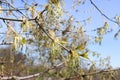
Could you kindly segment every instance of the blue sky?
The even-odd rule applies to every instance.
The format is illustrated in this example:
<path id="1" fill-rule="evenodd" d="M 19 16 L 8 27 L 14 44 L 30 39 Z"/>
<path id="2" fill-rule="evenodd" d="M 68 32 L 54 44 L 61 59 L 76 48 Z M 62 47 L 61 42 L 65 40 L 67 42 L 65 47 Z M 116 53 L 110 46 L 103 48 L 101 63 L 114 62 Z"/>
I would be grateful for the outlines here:
<path id="1" fill-rule="evenodd" d="M 110 30 L 112 28 L 114 31 L 110 33 L 105 35 L 101 46 L 96 44 L 94 45 L 89 45 L 89 48 L 93 51 L 98 51 L 96 52 L 101 53 L 101 55 L 103 58 L 109 56 L 111 57 L 111 64 L 114 68 L 119 67 L 120 67 L 120 61 L 119 63 L 120 57 L 120 38 L 116 39 L 114 38 L 114 34 L 119 30 L 119 26 L 112 22 L 108 20 L 99 13 L 91 4 L 89 0 L 86 0 L 86 3 L 83 5 L 77 6 L 78 11 L 77 13 L 71 9 L 71 2 L 66 0 L 67 3 L 66 4 L 67 9 L 70 9 L 71 14 L 78 20 L 81 20 L 79 21 L 86 19 L 87 17 L 91 17 L 91 23 L 86 25 L 85 28 L 86 29 L 89 31 L 93 29 L 96 29 L 97 27 L 101 27 L 103 26 L 105 21 L 107 21 L 109 25 Z M 93 1 L 98 7 L 102 12 L 112 19 L 114 18 L 114 16 L 118 15 L 119 17 L 120 13 L 120 8 L 119 10 L 120 5 L 118 4 L 120 4 L 120 0 L 93 0 Z M 94 35 L 95 35 L 95 32 L 87 32 L 87 34 Z"/>
<path id="2" fill-rule="evenodd" d="M 115 24 L 114 23 L 109 21 L 102 16 L 101 15 L 97 10 L 94 10 L 91 14 L 92 17 L 93 15 L 94 19 L 90 25 L 88 25 L 89 27 L 96 26 L 102 26 L 104 21 L 108 21 L 109 25 L 109 28 L 113 28 L 114 30 L 113 32 L 106 35 L 105 35 L 101 46 L 96 46 L 98 45 L 92 46 L 91 45 L 91 49 L 95 49 L 96 51 L 100 52 L 103 57 L 108 56 L 112 57 L 111 58 L 111 65 L 114 67 L 120 67 L 120 62 L 119 64 L 120 57 L 119 59 L 120 53 L 120 44 L 119 46 L 120 42 L 120 40 L 119 36 L 117 40 L 113 37 L 115 33 L 116 33 L 119 28 L 119 26 Z M 120 15 L 119 5 L 120 1 L 120 0 L 94 0 L 94 1 L 98 6 L 104 13 L 105 14 L 111 18 L 112 18 L 117 15 Z"/>

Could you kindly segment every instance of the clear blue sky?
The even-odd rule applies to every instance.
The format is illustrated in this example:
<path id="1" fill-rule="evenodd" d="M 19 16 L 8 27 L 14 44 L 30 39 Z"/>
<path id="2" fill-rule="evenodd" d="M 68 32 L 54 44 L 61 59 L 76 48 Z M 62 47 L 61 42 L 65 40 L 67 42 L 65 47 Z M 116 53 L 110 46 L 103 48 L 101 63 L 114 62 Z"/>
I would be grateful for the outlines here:
<path id="1" fill-rule="evenodd" d="M 70 9 L 71 7 L 71 2 L 66 0 L 64 1 L 68 2 L 66 4 L 67 9 L 69 9 L 72 11 L 70 11 L 72 15 L 74 15 L 75 18 L 81 21 L 81 20 L 85 19 L 90 16 L 92 19 L 91 23 L 86 25 L 85 27 L 87 30 L 91 30 L 98 27 L 102 27 L 103 26 L 105 21 L 108 21 L 109 25 L 109 28 L 113 28 L 114 30 L 113 32 L 105 35 L 103 41 L 102 40 L 102 45 L 100 46 L 96 44 L 94 45 L 90 45 L 89 47 L 92 51 L 96 51 L 102 54 L 100 55 L 103 57 L 105 57 L 110 56 L 111 58 L 111 65 L 114 67 L 120 67 L 120 61 L 119 63 L 120 57 L 120 37 L 118 37 L 117 41 L 114 37 L 114 35 L 117 31 L 118 30 L 120 29 L 119 26 L 118 26 L 114 23 L 108 20 L 101 15 L 91 4 L 89 0 L 86 0 L 86 3 L 83 5 L 82 5 L 75 7 L 79 10 L 78 11 L 77 13 L 71 9 Z M 114 16 L 119 15 L 120 15 L 120 8 L 119 10 L 120 4 L 120 0 L 93 0 L 93 2 L 97 5 L 100 10 L 101 8 L 101 11 L 109 17 L 112 18 L 114 18 Z M 95 35 L 95 32 L 88 32 L 88 34 L 93 35 Z"/>

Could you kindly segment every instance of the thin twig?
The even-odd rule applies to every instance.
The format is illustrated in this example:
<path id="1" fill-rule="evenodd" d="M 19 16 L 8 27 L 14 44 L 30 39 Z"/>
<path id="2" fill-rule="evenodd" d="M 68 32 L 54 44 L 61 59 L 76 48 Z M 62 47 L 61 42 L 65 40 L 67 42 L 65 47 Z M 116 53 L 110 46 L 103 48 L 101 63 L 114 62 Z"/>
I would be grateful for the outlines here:
<path id="1" fill-rule="evenodd" d="M 92 0 L 90 0 L 91 4 L 98 10 L 100 14 L 104 16 L 104 17 L 110 21 L 111 21 L 117 24 L 118 25 L 119 25 L 118 22 L 110 18 L 102 12 Z"/>
<path id="2" fill-rule="evenodd" d="M 24 15 L 23 13 L 24 12 L 22 12 L 16 8 L 6 0 L 4 1 L 0 1 L 3 3 L 7 4 L 14 9 L 17 9 L 15 10 L 21 14 L 26 17 L 25 13 Z"/>
<path id="3" fill-rule="evenodd" d="M 0 45 L 9 45 L 13 44 L 13 42 L 1 42 Z"/>
<path id="4" fill-rule="evenodd" d="M 28 8 L 26 9 L 19 8 L 21 9 L 18 8 L 16 9 L 0 9 L 0 11 L 13 11 L 24 10 L 28 10 Z"/>
<path id="5" fill-rule="evenodd" d="M 8 18 L 0 17 L 1 20 L 6 20 L 15 21 L 22 22 L 24 21 L 20 19 L 16 19 Z M 28 19 L 28 21 L 31 21 L 36 20 L 34 18 L 32 19 Z"/>

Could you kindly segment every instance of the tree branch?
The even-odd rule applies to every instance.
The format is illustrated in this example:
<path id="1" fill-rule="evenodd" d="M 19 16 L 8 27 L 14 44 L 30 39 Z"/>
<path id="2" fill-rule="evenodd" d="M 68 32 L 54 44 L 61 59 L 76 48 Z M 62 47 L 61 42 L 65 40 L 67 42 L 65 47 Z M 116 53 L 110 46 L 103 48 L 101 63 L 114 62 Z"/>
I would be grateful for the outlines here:
<path id="1" fill-rule="evenodd" d="M 80 78 L 78 77 L 83 77 L 91 75 L 93 75 L 101 73 L 107 73 L 111 71 L 119 71 L 120 69 L 120 68 L 116 68 L 118 69 L 106 70 L 102 70 L 94 72 L 86 73 L 81 75 L 81 74 L 78 75 L 73 77 L 67 78 L 67 80 L 71 79 Z"/>
<path id="2" fill-rule="evenodd" d="M 63 62 L 62 62 L 57 65 L 51 68 L 49 68 L 43 72 L 34 74 L 32 75 L 30 75 L 22 77 L 15 76 L 11 76 L 7 77 L 9 76 L 3 77 L 0 78 L 2 80 L 9 80 L 7 79 L 13 80 L 11 79 L 20 80 L 24 80 L 32 78 L 41 76 L 45 73 L 46 73 L 51 70 L 55 69 L 63 65 L 65 63 Z"/>
<path id="3" fill-rule="evenodd" d="M 5 18 L 1 17 L 0 18 L 1 20 L 5 20 L 14 21 L 23 22 L 23 20 L 19 19 Z M 36 20 L 34 18 L 32 19 L 28 19 L 28 21 L 31 21 Z"/>
<path id="4" fill-rule="evenodd" d="M 24 10 L 28 10 L 30 8 L 25 9 L 19 8 L 21 9 L 0 9 L 0 11 L 13 11 Z"/>
<path id="5" fill-rule="evenodd" d="M 118 22 L 110 18 L 102 12 L 92 0 L 90 0 L 91 4 L 97 9 L 100 14 L 110 21 L 116 23 L 118 25 L 119 25 Z"/>
<path id="6" fill-rule="evenodd" d="M 22 13 L 24 12 L 22 12 L 16 8 L 6 0 L 0 2 L 3 3 L 7 4 L 14 9 L 17 9 L 15 10 L 21 14 L 26 17 L 27 16 Z M 5 1 L 5 2 L 4 3 L 4 1 Z"/>
<path id="7" fill-rule="evenodd" d="M 36 17 L 35 21 L 39 27 L 39 29 L 40 27 L 42 31 L 53 41 L 55 41 L 45 30 L 43 27 L 43 26 L 42 22 L 40 25 L 37 19 Z M 60 43 L 56 43 L 68 52 L 68 53 L 72 53 L 72 51 L 61 44 Z M 40 15 L 42 15 L 41 13 Z"/>
<path id="8" fill-rule="evenodd" d="M 1 42 L 0 45 L 9 45 L 13 44 L 13 42 Z"/>
<path id="9" fill-rule="evenodd" d="M 5 77 L 1 77 L 0 79 L 5 80 L 11 79 L 14 78 L 12 79 L 23 80 L 28 79 L 41 76 L 42 75 L 50 70 L 55 69 L 64 64 L 64 62 L 61 63 L 53 67 L 48 69 L 42 73 L 37 73 L 35 74 L 22 77 L 14 76 Z M 69 80 L 81 77 L 90 76 L 88 75 L 93 75 L 101 73 L 107 73 L 111 71 L 119 71 L 120 69 L 119 67 L 118 69 L 106 70 L 102 70 L 94 72 L 82 74 L 81 76 L 80 74 L 78 75 L 73 77 L 67 78 L 64 80 Z"/>

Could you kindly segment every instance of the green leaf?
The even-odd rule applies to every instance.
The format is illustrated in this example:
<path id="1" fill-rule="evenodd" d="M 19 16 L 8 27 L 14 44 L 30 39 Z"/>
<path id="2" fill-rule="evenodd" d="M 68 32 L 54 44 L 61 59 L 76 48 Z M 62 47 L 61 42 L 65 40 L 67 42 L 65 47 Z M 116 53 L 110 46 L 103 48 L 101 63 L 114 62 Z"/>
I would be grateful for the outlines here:
<path id="1" fill-rule="evenodd" d="M 78 55 L 86 59 L 89 59 L 88 55 L 88 51 L 85 52 L 81 54 Z"/>
<path id="2" fill-rule="evenodd" d="M 73 57 L 76 59 L 78 59 L 79 55 L 76 50 L 72 50 Z"/>
<path id="3" fill-rule="evenodd" d="M 84 41 L 82 41 L 81 44 L 78 45 L 76 49 L 79 50 L 84 50 L 86 46 L 86 42 Z"/>
<path id="4" fill-rule="evenodd" d="M 26 43 L 26 39 L 24 38 L 22 38 L 22 44 L 25 44 Z"/>

